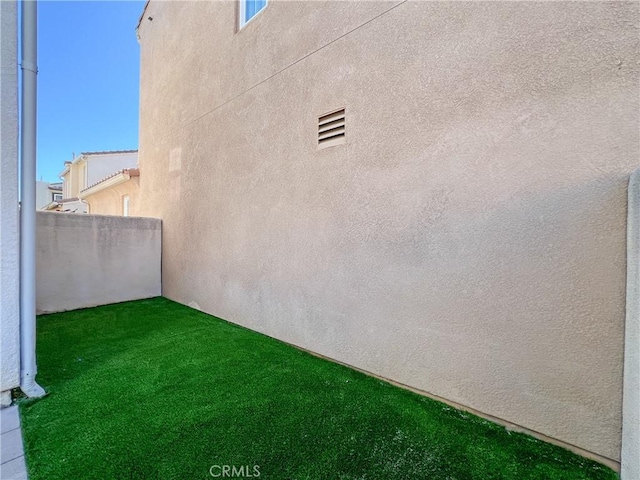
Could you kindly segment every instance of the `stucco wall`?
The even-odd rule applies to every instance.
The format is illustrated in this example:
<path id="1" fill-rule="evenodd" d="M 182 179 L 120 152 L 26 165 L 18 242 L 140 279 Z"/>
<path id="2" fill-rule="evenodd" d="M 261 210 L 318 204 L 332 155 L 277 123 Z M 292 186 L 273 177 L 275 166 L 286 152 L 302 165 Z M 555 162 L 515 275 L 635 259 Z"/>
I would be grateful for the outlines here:
<path id="1" fill-rule="evenodd" d="M 71 196 L 71 176 L 70 171 L 64 175 L 60 177 L 62 179 L 63 185 L 63 198 L 70 198 Z"/>
<path id="2" fill-rule="evenodd" d="M 90 186 L 122 169 L 129 168 L 136 168 L 138 163 L 137 156 L 137 152 L 133 153 L 106 154 L 98 155 L 89 155 L 87 179 L 88 181 L 87 186 Z"/>
<path id="3" fill-rule="evenodd" d="M 49 182 L 40 181 L 36 181 L 36 208 L 40 209 L 52 201 L 52 194 L 49 189 Z"/>
<path id="4" fill-rule="evenodd" d="M 80 191 L 85 188 L 85 181 L 86 179 L 85 170 L 87 167 L 87 162 L 79 162 L 76 164 L 72 164 L 71 168 L 71 172 L 72 186 L 73 197 L 77 197 Z"/>
<path id="5" fill-rule="evenodd" d="M 36 305 L 38 313 L 56 312 L 157 296 L 161 294 L 161 220 L 150 218 L 120 217 L 37 212 Z"/>
<path id="6" fill-rule="evenodd" d="M 141 25 L 141 111 L 140 122 L 141 214 L 163 218 L 163 293 L 168 297 L 321 354 L 490 414 L 617 461 L 620 457 L 622 368 L 625 297 L 626 184 L 630 172 L 638 166 L 638 3 L 509 2 L 270 2 L 266 9 L 237 33 L 235 2 L 150 2 Z M 341 107 L 346 107 L 346 144 L 317 150 L 317 116 Z"/>
<path id="7" fill-rule="evenodd" d="M 19 385 L 20 354 L 19 345 L 19 282 L 18 205 L 18 124 L 17 43 L 17 5 L 15 1 L 0 1 L 0 206 L 0 283 L 0 388 L 1 400 L 3 404 L 10 400 L 8 390 Z"/>
<path id="8" fill-rule="evenodd" d="M 89 211 L 92 214 L 107 215 L 123 215 L 123 196 L 129 195 L 129 215 L 134 216 L 138 215 L 139 207 L 139 177 L 133 177 L 125 182 L 112 187 L 106 188 L 84 198 L 89 205 Z"/>

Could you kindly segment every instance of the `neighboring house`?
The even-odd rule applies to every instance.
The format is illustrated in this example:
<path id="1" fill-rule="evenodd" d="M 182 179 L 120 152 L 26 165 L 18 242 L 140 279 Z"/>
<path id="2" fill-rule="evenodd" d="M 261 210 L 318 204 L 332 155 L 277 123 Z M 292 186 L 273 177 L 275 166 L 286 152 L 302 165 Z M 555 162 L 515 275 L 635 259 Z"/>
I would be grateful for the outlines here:
<path id="1" fill-rule="evenodd" d="M 150 0 L 137 27 L 141 47 L 140 150 L 140 214 L 163 219 L 163 295 L 298 346 L 548 436 L 608 462 L 620 462 L 625 305 L 627 181 L 639 164 L 638 46 L 637 3 L 609 2 L 231 2 L 169 2 Z"/>
<path id="2" fill-rule="evenodd" d="M 56 183 L 52 183 L 41 181 L 36 181 L 36 206 L 38 210 L 42 210 L 53 202 L 58 202 L 62 200 L 63 194 L 62 192 L 63 188 L 61 182 Z"/>
<path id="3" fill-rule="evenodd" d="M 122 213 L 110 213 L 114 211 L 122 211 L 121 205 L 124 200 L 120 198 L 116 200 L 117 206 L 107 205 L 103 198 L 98 204 L 97 210 L 90 210 L 89 204 L 82 192 L 93 186 L 125 170 L 137 168 L 137 150 L 123 150 L 121 151 L 83 152 L 73 160 L 65 162 L 65 167 L 59 175 L 63 182 L 62 190 L 63 198 L 48 205 L 45 209 L 63 212 L 73 213 L 124 214 Z M 138 192 L 128 187 L 126 195 L 130 195 L 129 191 Z"/>
<path id="4" fill-rule="evenodd" d="M 139 171 L 136 167 L 118 171 L 102 180 L 90 185 L 79 193 L 79 199 L 88 204 L 88 212 L 92 214 L 110 215 L 133 216 L 137 216 L 137 207 L 139 188 Z"/>

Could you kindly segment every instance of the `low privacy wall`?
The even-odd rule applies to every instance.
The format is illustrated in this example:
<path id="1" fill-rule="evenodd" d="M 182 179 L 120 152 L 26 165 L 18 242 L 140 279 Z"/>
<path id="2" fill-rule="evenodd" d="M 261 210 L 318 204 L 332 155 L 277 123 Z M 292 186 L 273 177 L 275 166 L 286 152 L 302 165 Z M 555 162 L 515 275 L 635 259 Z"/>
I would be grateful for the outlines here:
<path id="1" fill-rule="evenodd" d="M 151 218 L 123 217 L 37 212 L 37 265 L 36 288 L 38 313 L 56 312 L 157 296 L 161 295 L 161 220 Z"/>

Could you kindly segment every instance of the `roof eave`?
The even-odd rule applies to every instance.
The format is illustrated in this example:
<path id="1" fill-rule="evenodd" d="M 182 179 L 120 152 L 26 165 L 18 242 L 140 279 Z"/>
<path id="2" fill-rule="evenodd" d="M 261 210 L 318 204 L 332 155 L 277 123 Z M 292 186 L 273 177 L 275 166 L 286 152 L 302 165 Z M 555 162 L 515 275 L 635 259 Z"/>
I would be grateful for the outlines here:
<path id="1" fill-rule="evenodd" d="M 59 203 L 55 201 L 53 201 L 42 207 L 42 210 L 50 210 L 59 206 Z"/>
<path id="2" fill-rule="evenodd" d="M 85 157 L 84 159 L 85 154 L 83 153 L 81 153 L 78 157 L 74 158 L 72 162 L 70 162 L 74 165 L 80 162 L 81 161 L 86 161 Z"/>
<path id="3" fill-rule="evenodd" d="M 133 149 L 129 150 L 112 150 L 98 151 L 82 152 L 81 157 L 93 156 L 100 155 L 118 155 L 138 153 L 138 149 Z"/>
<path id="4" fill-rule="evenodd" d="M 147 0 L 138 21 L 137 25 L 135 29 L 136 37 L 138 41 L 139 42 L 141 38 L 139 33 L 139 29 L 146 12 L 148 6 L 151 0 Z"/>
<path id="5" fill-rule="evenodd" d="M 100 182 L 93 185 L 86 189 L 81 191 L 78 195 L 80 199 L 85 199 L 85 198 L 101 191 L 105 189 L 113 187 L 125 182 L 129 180 L 131 177 L 128 171 L 125 170 Z"/>

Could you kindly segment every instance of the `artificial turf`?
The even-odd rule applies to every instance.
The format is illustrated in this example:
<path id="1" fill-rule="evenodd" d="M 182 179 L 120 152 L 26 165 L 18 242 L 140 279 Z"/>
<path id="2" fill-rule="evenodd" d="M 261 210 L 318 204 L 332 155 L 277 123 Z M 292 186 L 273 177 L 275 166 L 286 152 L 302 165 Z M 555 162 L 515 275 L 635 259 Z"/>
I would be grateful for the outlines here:
<path id="1" fill-rule="evenodd" d="M 563 449 L 514 432 L 480 418 L 307 353 L 270 338 L 162 298 L 158 298 L 41 316 L 38 320 L 38 343 L 39 383 L 50 393 L 40 400 L 19 400 L 30 480 L 131 479 L 194 479 L 223 478 L 225 464 L 229 466 L 227 473 L 265 479 L 617 479 L 614 471 Z"/>

